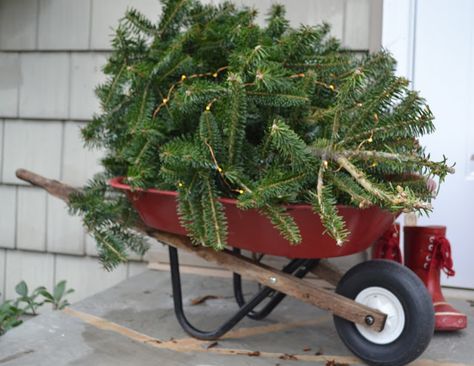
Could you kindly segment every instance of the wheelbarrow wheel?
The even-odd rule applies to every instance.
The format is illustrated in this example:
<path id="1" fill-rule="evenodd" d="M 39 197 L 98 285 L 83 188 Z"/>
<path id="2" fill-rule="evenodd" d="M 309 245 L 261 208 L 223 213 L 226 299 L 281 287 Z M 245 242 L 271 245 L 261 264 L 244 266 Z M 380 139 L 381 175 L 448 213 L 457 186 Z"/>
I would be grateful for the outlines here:
<path id="1" fill-rule="evenodd" d="M 334 323 L 341 340 L 356 355 L 370 365 L 397 366 L 406 364 L 414 360 L 423 353 L 430 342 L 434 331 L 434 313 L 431 298 L 427 290 L 419 278 L 407 268 L 393 261 L 381 260 L 373 260 L 356 265 L 343 276 L 336 289 L 337 293 L 363 304 L 377 309 L 387 314 L 387 318 L 384 329 L 380 332 L 373 331 L 362 325 L 356 324 L 334 315 Z"/>

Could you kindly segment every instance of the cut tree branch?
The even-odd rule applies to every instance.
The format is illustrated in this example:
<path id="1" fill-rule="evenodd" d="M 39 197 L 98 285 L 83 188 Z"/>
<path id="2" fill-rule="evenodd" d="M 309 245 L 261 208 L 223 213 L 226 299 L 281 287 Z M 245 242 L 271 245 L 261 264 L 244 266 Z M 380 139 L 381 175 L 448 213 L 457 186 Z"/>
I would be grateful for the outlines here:
<path id="1" fill-rule="evenodd" d="M 437 164 L 421 157 L 380 151 L 366 150 L 352 150 L 332 151 L 328 149 L 312 149 L 313 154 L 319 157 L 325 156 L 328 159 L 336 161 L 339 157 L 352 158 L 354 157 L 366 160 L 371 159 L 379 161 L 388 160 L 403 162 L 408 162 L 422 165 L 434 169 L 438 168 Z M 453 167 L 445 166 L 446 172 L 451 174 L 455 173 L 455 169 Z"/>
<path id="2" fill-rule="evenodd" d="M 425 210 L 431 210 L 432 208 L 431 203 L 416 200 L 411 202 L 405 197 L 400 194 L 396 196 L 384 191 L 380 189 L 366 178 L 365 174 L 362 172 L 346 158 L 340 155 L 335 161 L 348 172 L 366 191 L 372 194 L 383 202 L 387 202 L 393 206 L 398 206 L 403 205 L 407 206 L 411 208 Z"/>

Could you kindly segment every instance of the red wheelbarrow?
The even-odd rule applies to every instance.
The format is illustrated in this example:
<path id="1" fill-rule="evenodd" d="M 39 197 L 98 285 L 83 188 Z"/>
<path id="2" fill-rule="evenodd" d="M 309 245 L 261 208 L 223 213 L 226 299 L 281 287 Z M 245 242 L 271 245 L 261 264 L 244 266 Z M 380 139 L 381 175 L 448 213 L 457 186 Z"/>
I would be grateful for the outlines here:
<path id="1" fill-rule="evenodd" d="M 318 265 L 320 259 L 347 255 L 366 250 L 394 221 L 394 215 L 375 206 L 364 209 L 338 205 L 339 212 L 343 217 L 351 234 L 344 246 L 338 246 L 333 239 L 326 235 L 318 215 L 307 205 L 287 205 L 287 210 L 299 226 L 302 237 L 301 245 L 292 245 L 281 236 L 268 219 L 254 210 L 241 211 L 236 205 L 236 200 L 221 198 L 228 221 L 228 242 L 231 248 L 219 252 L 202 246 L 193 246 L 187 238 L 185 229 L 181 226 L 177 213 L 176 192 L 152 189 L 138 190 L 124 184 L 122 178 L 115 178 L 109 181 L 111 186 L 125 192 L 140 215 L 147 228 L 157 229 L 155 233 L 147 232 L 169 246 L 171 275 L 175 313 L 182 328 L 190 335 L 199 339 L 210 340 L 219 338 L 246 316 L 256 320 L 265 318 L 288 295 L 332 312 L 336 329 L 342 341 L 356 355 L 370 365 L 398 366 L 407 364 L 418 357 L 428 346 L 434 331 L 434 315 L 431 299 L 424 285 L 413 272 L 393 261 L 375 260 L 360 263 L 344 274 L 337 285 L 335 293 L 316 286 L 302 279 Z M 217 263 L 233 272 L 234 295 L 240 309 L 217 329 L 210 331 L 199 330 L 187 320 L 183 308 L 178 253 L 178 249 L 190 250 L 205 259 Z M 262 255 L 274 255 L 288 258 L 289 262 L 280 271 L 242 255 L 241 249 Z M 243 275 L 264 285 L 251 299 L 245 300 L 242 292 L 241 279 Z"/>

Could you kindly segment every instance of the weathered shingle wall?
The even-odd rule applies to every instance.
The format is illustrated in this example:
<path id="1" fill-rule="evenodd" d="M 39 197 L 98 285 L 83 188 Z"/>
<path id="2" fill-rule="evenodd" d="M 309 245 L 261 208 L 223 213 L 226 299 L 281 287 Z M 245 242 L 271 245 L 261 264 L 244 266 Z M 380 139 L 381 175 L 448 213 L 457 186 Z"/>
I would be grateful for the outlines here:
<path id="1" fill-rule="evenodd" d="M 83 150 L 79 130 L 99 108 L 93 92 L 95 86 L 102 80 L 101 69 L 110 51 L 110 37 L 113 28 L 128 6 L 132 6 L 151 17 L 159 14 L 160 6 L 157 0 L 0 0 L 0 291 L 3 297 L 13 297 L 15 284 L 24 278 L 32 287 L 42 285 L 50 287 L 59 280 L 66 279 L 76 292 L 72 299 L 79 299 L 116 283 L 141 270 L 144 266 L 137 262 L 131 262 L 111 273 L 104 272 L 94 257 L 96 252 L 94 243 L 84 232 L 79 219 L 67 216 L 63 203 L 40 190 L 26 185 L 15 177 L 15 170 L 20 167 L 30 169 L 51 178 L 63 180 L 74 185 L 81 185 L 98 170 L 99 153 Z M 317 24 L 324 20 L 332 24 L 334 35 L 342 39 L 344 45 L 354 50 L 361 51 L 378 48 L 380 43 L 381 0 L 287 0 L 278 2 L 287 4 L 287 12 L 293 24 Z M 236 1 L 266 10 L 274 1 L 270 0 Z M 259 20 L 263 21 L 265 15 L 261 13 Z"/>

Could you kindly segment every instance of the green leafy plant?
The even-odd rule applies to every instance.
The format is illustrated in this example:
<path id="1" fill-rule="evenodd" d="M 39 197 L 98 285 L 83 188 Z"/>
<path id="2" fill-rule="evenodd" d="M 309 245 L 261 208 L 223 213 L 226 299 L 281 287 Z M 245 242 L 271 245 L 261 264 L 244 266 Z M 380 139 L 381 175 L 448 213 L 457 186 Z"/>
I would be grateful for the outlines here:
<path id="1" fill-rule="evenodd" d="M 43 305 L 42 301 L 38 302 L 37 300 L 40 295 L 40 293 L 45 287 L 39 287 L 35 289 L 30 293 L 27 285 L 25 281 L 22 281 L 16 285 L 15 288 L 16 293 L 19 295 L 15 301 L 15 305 L 20 308 L 21 308 L 24 314 L 36 315 L 39 307 Z"/>
<path id="2" fill-rule="evenodd" d="M 69 294 L 73 293 L 75 291 L 72 289 L 66 289 L 66 281 L 62 280 L 55 287 L 52 293 L 48 292 L 44 287 L 39 289 L 39 293 L 43 298 L 45 303 L 51 303 L 54 310 L 61 310 L 70 305 L 68 301 L 65 297 Z"/>
<path id="3" fill-rule="evenodd" d="M 257 12 L 248 8 L 237 8 L 232 4 L 204 5 L 194 0 L 164 0 L 161 19 L 156 24 L 134 10 L 128 11 L 118 27 L 112 45 L 114 50 L 103 70 L 108 80 L 96 90 L 103 110 L 82 131 L 86 145 L 105 149 L 104 173 L 97 176 L 69 203 L 73 212 L 81 214 L 85 225 L 97 241 L 102 262 L 109 269 L 126 260 L 127 249 L 142 254 L 147 250 L 145 240 L 130 230 L 137 217 L 125 197 L 109 188 L 106 182 L 111 176 L 124 176 L 128 184 L 137 189 L 152 187 L 178 191 L 179 216 L 195 243 L 221 249 L 227 244 L 227 221 L 219 197 L 236 198 L 241 209 L 256 209 L 269 218 L 291 245 L 301 242 L 299 228 L 284 208 L 286 203 L 305 203 L 312 206 L 336 244 L 342 246 L 350 234 L 338 212 L 337 203 L 363 208 L 374 205 L 396 212 L 405 211 L 428 212 L 433 194 L 426 185 L 428 179 L 438 178 L 440 182 L 453 170 L 444 160 L 433 162 L 418 142 L 418 137 L 434 131 L 433 116 L 428 106 L 417 92 L 410 90 L 408 81 L 395 75 L 395 60 L 386 51 L 360 56 L 343 49 L 337 40 L 330 37 L 328 25 L 290 27 L 283 6 L 275 5 L 269 10 L 266 26 L 260 27 L 254 21 Z"/>
<path id="4" fill-rule="evenodd" d="M 9 330 L 23 323 L 20 317 L 23 313 L 22 309 L 19 308 L 11 301 L 8 300 L 0 304 L 0 336 L 7 332 Z"/>
<path id="5" fill-rule="evenodd" d="M 0 304 L 0 335 L 2 335 L 9 330 L 23 323 L 22 317 L 25 315 L 37 315 L 38 309 L 46 303 L 51 303 L 53 307 L 53 310 L 62 310 L 70 304 L 65 297 L 73 292 L 73 289 L 67 289 L 66 285 L 66 281 L 60 281 L 54 288 L 52 294 L 43 286 L 41 286 L 35 289 L 30 293 L 27 285 L 25 281 L 22 281 L 15 286 L 15 290 L 18 295 L 15 300 L 7 300 Z"/>

